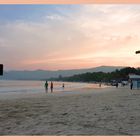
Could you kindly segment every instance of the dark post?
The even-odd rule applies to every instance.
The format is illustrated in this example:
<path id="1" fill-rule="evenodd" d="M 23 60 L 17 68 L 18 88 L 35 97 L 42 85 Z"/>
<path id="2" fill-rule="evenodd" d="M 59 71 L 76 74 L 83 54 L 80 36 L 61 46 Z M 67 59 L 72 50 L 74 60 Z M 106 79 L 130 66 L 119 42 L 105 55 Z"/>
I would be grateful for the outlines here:
<path id="1" fill-rule="evenodd" d="M 3 64 L 0 64 L 0 75 L 3 75 Z"/>
<path id="2" fill-rule="evenodd" d="M 140 53 L 140 50 L 135 52 L 136 54 Z"/>

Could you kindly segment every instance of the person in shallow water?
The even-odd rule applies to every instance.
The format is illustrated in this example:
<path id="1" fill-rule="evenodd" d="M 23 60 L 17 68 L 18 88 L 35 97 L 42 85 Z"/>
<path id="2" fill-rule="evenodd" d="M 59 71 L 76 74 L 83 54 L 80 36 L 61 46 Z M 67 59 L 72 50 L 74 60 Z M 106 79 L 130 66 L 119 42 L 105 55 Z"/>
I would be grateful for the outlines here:
<path id="1" fill-rule="evenodd" d="M 45 90 L 47 94 L 48 91 L 48 82 L 46 80 L 45 85 Z"/>
<path id="2" fill-rule="evenodd" d="M 51 82 L 50 88 L 51 90 L 51 94 L 53 91 L 53 82 Z"/>

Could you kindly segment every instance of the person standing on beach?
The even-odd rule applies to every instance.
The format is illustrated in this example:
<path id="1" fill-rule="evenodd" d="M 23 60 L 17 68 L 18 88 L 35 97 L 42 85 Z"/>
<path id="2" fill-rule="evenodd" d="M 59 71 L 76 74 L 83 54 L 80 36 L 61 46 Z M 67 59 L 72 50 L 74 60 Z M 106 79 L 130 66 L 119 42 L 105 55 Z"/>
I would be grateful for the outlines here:
<path id="1" fill-rule="evenodd" d="M 52 81 L 50 86 L 51 90 L 51 94 L 53 91 L 53 83 Z"/>
<path id="2" fill-rule="evenodd" d="M 130 87 L 131 91 L 133 87 L 133 83 L 131 79 Z"/>
<path id="3" fill-rule="evenodd" d="M 116 88 L 118 88 L 118 82 L 116 82 Z"/>
<path id="4" fill-rule="evenodd" d="M 65 86 L 63 82 L 62 86 L 63 90 Z"/>
<path id="5" fill-rule="evenodd" d="M 99 87 L 101 87 L 101 81 L 99 84 Z"/>
<path id="6" fill-rule="evenodd" d="M 48 82 L 46 80 L 45 85 L 46 94 L 48 91 Z"/>

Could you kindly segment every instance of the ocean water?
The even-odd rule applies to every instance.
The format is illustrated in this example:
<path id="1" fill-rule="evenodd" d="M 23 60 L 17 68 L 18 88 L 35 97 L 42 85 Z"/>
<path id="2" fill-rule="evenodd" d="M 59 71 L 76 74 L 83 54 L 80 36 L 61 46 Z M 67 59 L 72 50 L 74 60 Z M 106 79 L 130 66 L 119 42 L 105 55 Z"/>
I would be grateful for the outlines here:
<path id="1" fill-rule="evenodd" d="M 26 94 L 31 93 L 45 93 L 45 89 L 44 87 L 45 81 L 32 81 L 16 80 L 0 80 L 0 94 L 9 94 L 16 93 L 20 94 L 25 93 L 23 94 L 28 93 Z M 56 93 L 62 91 L 70 91 L 79 89 L 84 88 L 99 88 L 99 84 L 87 83 L 68 82 L 53 82 L 54 83 L 54 87 L 53 92 Z M 65 84 L 65 88 L 63 90 L 62 85 L 63 83 Z M 47 83 L 49 84 L 48 93 L 50 90 L 50 82 Z"/>

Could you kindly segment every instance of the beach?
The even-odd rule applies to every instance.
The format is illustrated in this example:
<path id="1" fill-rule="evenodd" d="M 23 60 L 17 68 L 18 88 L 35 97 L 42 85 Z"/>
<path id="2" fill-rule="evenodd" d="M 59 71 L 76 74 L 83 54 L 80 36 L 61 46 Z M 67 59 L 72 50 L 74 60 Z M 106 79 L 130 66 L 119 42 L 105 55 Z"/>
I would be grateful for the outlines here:
<path id="1" fill-rule="evenodd" d="M 59 93 L 49 93 L 29 94 L 25 96 L 15 96 L 15 98 L 2 98 L 2 94 L 0 97 L 0 135 L 47 135 L 45 136 L 54 135 L 63 135 L 67 136 L 72 135 L 90 135 L 94 136 L 99 135 L 140 135 L 140 101 L 139 103 L 140 94 L 139 90 L 131 90 L 128 88 L 121 88 L 109 87 L 107 88 L 95 89 L 89 88 L 79 89 L 71 91 L 67 91 Z M 65 92 L 71 92 L 70 94 L 66 94 Z"/>

